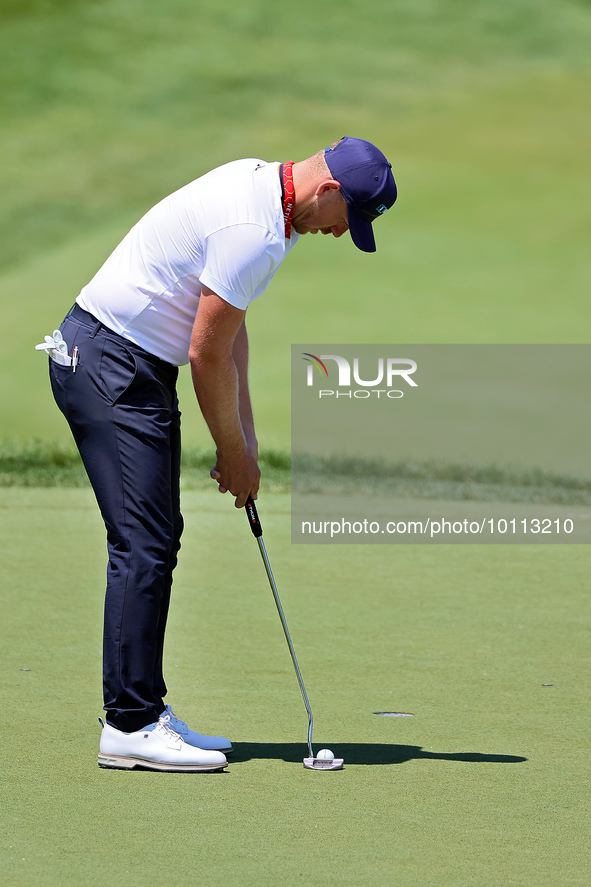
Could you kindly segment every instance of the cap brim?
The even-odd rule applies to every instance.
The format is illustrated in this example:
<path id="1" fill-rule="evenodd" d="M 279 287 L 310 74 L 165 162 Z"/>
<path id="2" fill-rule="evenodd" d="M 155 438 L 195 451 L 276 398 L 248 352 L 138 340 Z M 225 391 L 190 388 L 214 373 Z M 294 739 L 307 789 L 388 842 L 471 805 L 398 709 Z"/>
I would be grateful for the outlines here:
<path id="1" fill-rule="evenodd" d="M 348 209 L 348 216 L 349 230 L 352 240 L 356 247 L 365 252 L 376 252 L 376 247 L 372 224 L 361 218 L 349 204 Z"/>

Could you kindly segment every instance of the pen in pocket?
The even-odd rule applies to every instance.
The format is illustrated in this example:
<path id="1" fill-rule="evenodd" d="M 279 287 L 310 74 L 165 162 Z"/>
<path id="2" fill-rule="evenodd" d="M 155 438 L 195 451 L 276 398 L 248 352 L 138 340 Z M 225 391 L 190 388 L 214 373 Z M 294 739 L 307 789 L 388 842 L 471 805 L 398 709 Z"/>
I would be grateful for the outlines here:
<path id="1" fill-rule="evenodd" d="M 79 360 L 78 352 L 78 348 L 76 345 L 73 350 L 72 361 L 72 369 L 73 373 L 75 373 Z"/>

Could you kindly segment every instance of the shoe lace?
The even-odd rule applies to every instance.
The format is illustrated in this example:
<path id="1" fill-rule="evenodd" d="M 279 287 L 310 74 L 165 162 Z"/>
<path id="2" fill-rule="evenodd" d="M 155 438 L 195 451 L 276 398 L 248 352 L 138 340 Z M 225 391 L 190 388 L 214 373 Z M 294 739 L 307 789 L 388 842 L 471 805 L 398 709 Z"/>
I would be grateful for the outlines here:
<path id="1" fill-rule="evenodd" d="M 159 718 L 158 723 L 156 730 L 172 739 L 182 741 L 182 737 L 175 731 L 174 731 L 170 725 L 171 716 L 167 713 Z"/>
<path id="2" fill-rule="evenodd" d="M 185 722 L 184 722 L 175 714 L 170 705 L 166 705 L 165 711 L 168 714 L 164 715 L 163 713 L 162 717 L 169 717 L 169 721 L 175 722 L 182 728 L 186 728 L 187 726 Z"/>

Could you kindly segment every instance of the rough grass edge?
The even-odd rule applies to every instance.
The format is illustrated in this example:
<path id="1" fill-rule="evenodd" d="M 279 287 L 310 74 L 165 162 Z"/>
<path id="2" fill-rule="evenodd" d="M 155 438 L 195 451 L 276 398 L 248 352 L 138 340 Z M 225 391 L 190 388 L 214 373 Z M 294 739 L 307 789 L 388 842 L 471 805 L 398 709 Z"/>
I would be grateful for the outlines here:
<path id="1" fill-rule="evenodd" d="M 259 460 L 262 473 L 261 490 L 289 492 L 292 484 L 291 473 L 294 468 L 294 489 L 301 493 L 347 494 L 353 492 L 410 498 L 440 498 L 452 500 L 501 501 L 591 505 L 591 479 L 549 472 L 535 467 L 528 469 L 516 466 L 454 464 L 443 462 L 406 460 L 397 462 L 336 455 L 322 456 L 299 453 L 293 457 L 286 451 L 262 449 Z M 88 482 L 80 457 L 73 443 L 39 440 L 18 441 L 7 439 L 0 441 L 0 487 L 16 486 L 37 487 L 87 487 Z M 190 446 L 182 449 L 182 489 L 209 489 L 213 486 L 208 472 L 215 461 L 213 448 Z"/>
<path id="2" fill-rule="evenodd" d="M 73 443 L 39 440 L 17 441 L 6 439 L 0 442 L 0 487 L 89 487 L 89 482 L 79 454 Z M 215 450 L 211 448 L 193 446 L 183 448 L 181 462 L 181 485 L 183 489 L 208 489 L 214 486 L 208 472 L 215 463 Z M 259 460 L 262 473 L 262 489 L 269 491 L 285 492 L 290 490 L 290 454 L 279 451 L 262 449 Z"/>

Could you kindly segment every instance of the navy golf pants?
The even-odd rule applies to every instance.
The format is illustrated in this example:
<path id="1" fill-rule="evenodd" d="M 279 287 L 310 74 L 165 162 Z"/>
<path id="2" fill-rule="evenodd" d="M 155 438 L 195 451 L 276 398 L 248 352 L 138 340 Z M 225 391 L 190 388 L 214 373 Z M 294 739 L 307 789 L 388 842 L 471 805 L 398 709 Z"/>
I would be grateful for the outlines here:
<path id="1" fill-rule="evenodd" d="M 156 357 L 101 325 L 92 315 L 75 305 L 60 327 L 70 355 L 77 345 L 80 359 L 76 371 L 50 360 L 50 377 L 55 400 L 68 421 L 93 488 L 107 531 L 108 560 L 104 623 L 103 669 L 104 703 L 108 723 L 125 732 L 136 731 L 158 719 L 164 708 L 165 684 L 162 670 L 163 648 L 172 581 L 183 526 L 179 492 L 180 454 L 180 415 L 176 390 L 178 368 Z"/>

